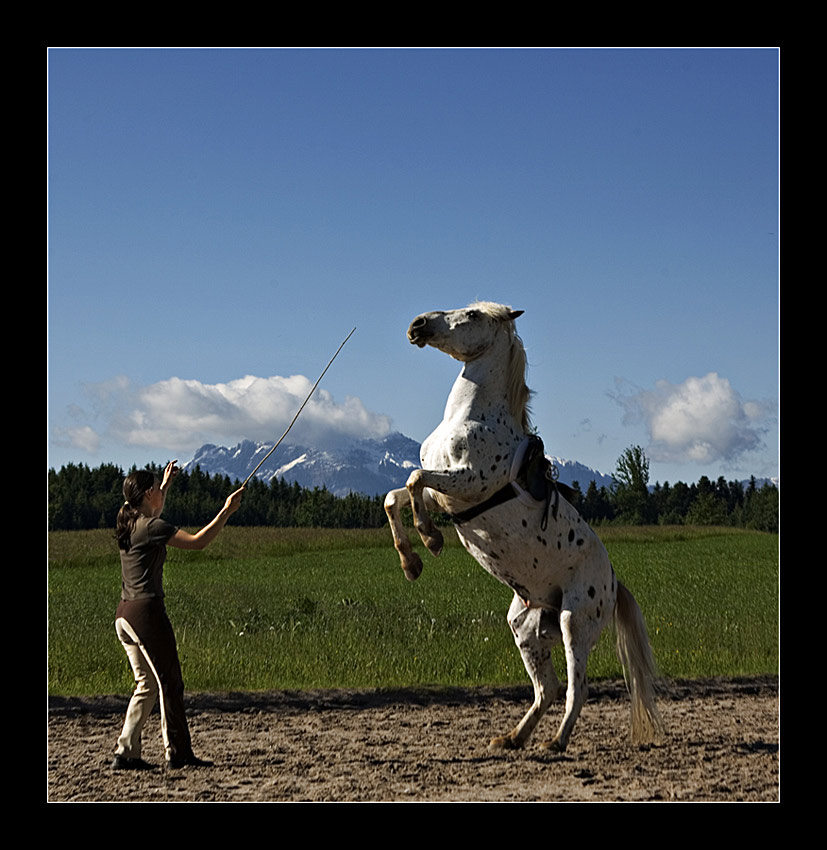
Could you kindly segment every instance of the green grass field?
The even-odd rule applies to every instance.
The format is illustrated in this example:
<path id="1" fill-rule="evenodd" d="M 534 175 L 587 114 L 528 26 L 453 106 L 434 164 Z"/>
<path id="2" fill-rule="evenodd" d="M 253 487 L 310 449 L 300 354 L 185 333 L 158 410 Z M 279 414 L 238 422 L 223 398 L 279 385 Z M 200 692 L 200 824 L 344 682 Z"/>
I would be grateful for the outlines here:
<path id="1" fill-rule="evenodd" d="M 419 546 L 426 568 L 415 583 L 404 580 L 387 528 L 368 531 L 229 527 L 203 553 L 169 549 L 164 576 L 168 611 L 176 632 L 186 686 L 189 691 L 525 684 L 529 683 L 505 620 L 512 592 L 486 574 L 465 552 L 449 529 L 443 556 L 434 560 Z M 778 672 L 778 535 L 723 528 L 598 528 L 621 581 L 633 592 L 643 610 L 661 673 L 668 677 L 743 676 Z M 54 695 L 128 694 L 133 687 L 130 670 L 112 625 L 120 589 L 119 556 L 111 531 L 49 533 L 48 606 L 48 685 Z M 622 676 L 610 632 L 605 632 L 589 660 L 591 679 Z M 554 660 L 562 679 L 566 673 L 560 651 Z"/>

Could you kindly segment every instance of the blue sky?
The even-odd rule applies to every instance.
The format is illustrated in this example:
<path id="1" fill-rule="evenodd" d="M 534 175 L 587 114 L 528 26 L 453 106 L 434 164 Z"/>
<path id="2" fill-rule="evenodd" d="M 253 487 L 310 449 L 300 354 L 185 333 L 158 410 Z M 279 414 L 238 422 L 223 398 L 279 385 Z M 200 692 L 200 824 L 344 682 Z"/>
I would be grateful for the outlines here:
<path id="1" fill-rule="evenodd" d="M 343 434 L 380 435 L 394 429 L 420 441 L 438 424 L 459 364 L 433 349 L 415 349 L 404 337 L 409 322 L 419 313 L 491 299 L 525 311 L 517 326 L 527 348 L 534 421 L 550 453 L 611 473 L 625 447 L 643 445 L 653 481 L 778 476 L 779 323 L 778 51 L 767 49 L 54 49 L 49 51 L 48 466 L 187 462 L 201 444 L 276 439 L 344 337 L 357 328 L 297 425 L 294 435 L 325 441 Z"/>

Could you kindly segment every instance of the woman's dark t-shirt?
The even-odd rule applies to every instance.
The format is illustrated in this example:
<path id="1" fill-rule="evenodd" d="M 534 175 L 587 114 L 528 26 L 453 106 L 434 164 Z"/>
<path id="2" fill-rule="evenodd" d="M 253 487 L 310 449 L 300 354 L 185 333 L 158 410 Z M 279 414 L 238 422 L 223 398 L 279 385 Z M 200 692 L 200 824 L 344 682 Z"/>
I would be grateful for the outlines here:
<path id="1" fill-rule="evenodd" d="M 136 522 L 135 528 L 131 535 L 131 544 L 129 549 L 120 551 L 122 570 L 122 588 L 121 599 L 127 601 L 155 598 L 163 598 L 164 594 L 162 585 L 163 567 L 166 555 L 166 544 L 177 528 L 159 516 L 151 518 L 141 515 Z"/>

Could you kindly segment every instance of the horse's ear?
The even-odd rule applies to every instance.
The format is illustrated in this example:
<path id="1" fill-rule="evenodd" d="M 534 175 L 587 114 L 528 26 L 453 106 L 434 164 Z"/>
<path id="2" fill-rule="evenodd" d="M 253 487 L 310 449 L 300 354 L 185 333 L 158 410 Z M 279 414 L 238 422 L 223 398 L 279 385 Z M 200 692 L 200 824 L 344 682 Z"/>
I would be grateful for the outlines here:
<path id="1" fill-rule="evenodd" d="M 513 321 L 523 314 L 525 312 L 522 310 L 515 311 L 510 311 L 507 317 L 508 319 Z"/>

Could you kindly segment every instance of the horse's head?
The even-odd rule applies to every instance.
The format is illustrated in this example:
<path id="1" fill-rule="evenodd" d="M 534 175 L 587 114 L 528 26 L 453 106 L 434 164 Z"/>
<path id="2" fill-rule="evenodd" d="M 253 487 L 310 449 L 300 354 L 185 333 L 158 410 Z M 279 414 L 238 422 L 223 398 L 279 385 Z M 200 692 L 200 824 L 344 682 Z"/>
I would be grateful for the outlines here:
<path id="1" fill-rule="evenodd" d="M 513 311 L 510 307 L 489 302 L 476 302 L 463 309 L 425 313 L 414 319 L 407 332 L 410 342 L 420 347 L 430 345 L 467 364 L 477 360 L 487 354 L 495 358 L 502 358 L 501 374 L 509 408 L 513 417 L 527 433 L 530 427 L 529 414 L 530 391 L 526 384 L 526 359 L 525 350 L 513 323 L 524 311 Z M 493 373 L 488 372 L 488 383 Z"/>
<path id="2" fill-rule="evenodd" d="M 436 311 L 419 315 L 410 325 L 407 335 L 411 343 L 421 347 L 429 345 L 438 349 L 463 362 L 474 360 L 490 348 L 499 332 L 505 329 L 511 339 L 514 335 L 512 322 L 524 311 L 513 311 L 507 306 L 488 302 L 475 302 L 466 308 L 448 311 Z"/>

